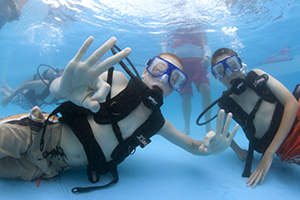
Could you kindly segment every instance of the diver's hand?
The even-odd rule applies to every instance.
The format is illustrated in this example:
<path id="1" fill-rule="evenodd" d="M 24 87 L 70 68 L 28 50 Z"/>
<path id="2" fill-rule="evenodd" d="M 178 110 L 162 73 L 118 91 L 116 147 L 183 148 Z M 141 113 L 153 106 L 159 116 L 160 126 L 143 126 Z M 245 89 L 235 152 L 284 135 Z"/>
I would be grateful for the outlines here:
<path id="1" fill-rule="evenodd" d="M 229 132 L 230 124 L 232 119 L 232 115 L 230 112 L 227 116 L 226 122 L 224 125 L 224 118 L 225 114 L 224 110 L 221 109 L 219 112 L 216 129 L 216 132 L 212 131 L 208 132 L 205 137 L 204 139 L 204 143 L 200 146 L 199 150 L 208 152 L 206 153 L 209 154 L 218 154 L 224 151 L 229 145 L 230 147 L 231 142 L 237 131 L 239 126 L 237 124 L 234 128 L 232 132 L 228 136 L 228 130 Z"/>
<path id="2" fill-rule="evenodd" d="M 89 37 L 84 43 L 79 50 L 75 56 L 68 64 L 62 76 L 58 78 L 53 81 L 50 87 L 50 91 L 53 96 L 58 99 L 64 99 L 69 100 L 79 106 L 82 106 L 89 109 L 93 112 L 97 112 L 100 108 L 99 102 L 103 101 L 106 97 L 110 90 L 109 84 L 102 80 L 99 75 L 129 55 L 131 51 L 129 48 L 127 48 L 120 52 L 106 59 L 100 63 L 93 67 L 100 58 L 116 43 L 117 39 L 114 36 L 98 49 L 88 58 L 84 61 L 81 60 L 94 39 L 93 37 Z"/>
<path id="3" fill-rule="evenodd" d="M 201 65 L 203 68 L 208 68 L 209 64 L 209 57 L 208 56 L 205 56 L 202 58 Z"/>
<path id="4" fill-rule="evenodd" d="M 240 148 L 240 147 L 233 139 L 230 146 L 235 153 L 236 153 L 240 160 L 245 161 L 247 157 L 248 151 L 244 149 Z"/>
<path id="5" fill-rule="evenodd" d="M 271 165 L 273 161 L 274 155 L 275 154 L 270 154 L 266 151 L 261 160 L 259 163 L 259 164 L 253 173 L 250 177 L 246 182 L 247 183 L 247 187 L 250 187 L 252 184 L 252 188 L 256 188 L 255 187 L 259 181 L 260 180 L 259 186 L 260 185 L 262 184 L 267 173 L 268 172 Z"/>
<path id="6" fill-rule="evenodd" d="M 238 156 L 241 161 L 245 161 L 247 157 L 248 153 L 248 151 L 244 149 L 239 150 L 241 151 L 236 151 L 237 156 Z M 253 158 L 254 160 L 254 157 Z"/>

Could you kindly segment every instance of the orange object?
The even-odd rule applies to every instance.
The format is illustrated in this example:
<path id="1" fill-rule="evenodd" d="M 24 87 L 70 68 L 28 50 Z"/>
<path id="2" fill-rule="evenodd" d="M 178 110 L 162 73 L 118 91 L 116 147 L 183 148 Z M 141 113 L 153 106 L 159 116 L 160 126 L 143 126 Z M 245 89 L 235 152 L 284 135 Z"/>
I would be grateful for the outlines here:
<path id="1" fill-rule="evenodd" d="M 299 109 L 296 118 L 298 119 L 298 123 L 295 124 L 291 130 L 289 134 L 281 145 L 276 153 L 277 155 L 281 157 L 281 161 L 283 162 L 294 163 L 300 165 L 300 107 Z M 300 101 L 297 102 L 300 103 Z"/>

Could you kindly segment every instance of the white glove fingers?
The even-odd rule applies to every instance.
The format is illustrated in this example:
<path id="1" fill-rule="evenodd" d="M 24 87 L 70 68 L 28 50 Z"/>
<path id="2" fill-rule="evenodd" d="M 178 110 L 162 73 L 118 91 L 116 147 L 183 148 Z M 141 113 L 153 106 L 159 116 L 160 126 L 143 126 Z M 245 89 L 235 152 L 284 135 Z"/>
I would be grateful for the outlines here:
<path id="1" fill-rule="evenodd" d="M 229 132 L 230 124 L 231 126 L 232 115 L 230 112 L 227 116 L 226 122 L 223 129 L 222 134 L 226 136 L 227 138 L 227 133 Z"/>
<path id="2" fill-rule="evenodd" d="M 230 135 L 229 134 L 228 141 L 229 139 L 230 143 L 236 134 L 239 128 L 239 126 L 240 125 L 236 124 L 233 130 Z"/>
<path id="3" fill-rule="evenodd" d="M 216 135 L 221 135 L 223 129 L 224 121 L 225 112 L 222 108 L 219 112 L 217 122 L 216 131 Z"/>
<path id="4" fill-rule="evenodd" d="M 79 50 L 73 59 L 74 62 L 80 62 L 82 59 L 87 50 L 93 41 L 94 39 L 91 35 L 83 44 L 80 48 Z"/>
<path id="5" fill-rule="evenodd" d="M 111 48 L 112 48 L 115 43 L 116 43 L 117 39 L 114 37 L 111 38 L 107 41 L 99 48 L 95 51 L 94 52 L 90 57 L 86 59 L 85 63 L 89 66 L 92 67 L 106 52 Z"/>
<path id="6" fill-rule="evenodd" d="M 95 72 L 98 76 L 99 75 L 119 62 L 125 58 L 131 53 L 131 49 L 129 48 L 127 48 L 112 56 L 106 59 L 102 62 L 95 66 Z"/>

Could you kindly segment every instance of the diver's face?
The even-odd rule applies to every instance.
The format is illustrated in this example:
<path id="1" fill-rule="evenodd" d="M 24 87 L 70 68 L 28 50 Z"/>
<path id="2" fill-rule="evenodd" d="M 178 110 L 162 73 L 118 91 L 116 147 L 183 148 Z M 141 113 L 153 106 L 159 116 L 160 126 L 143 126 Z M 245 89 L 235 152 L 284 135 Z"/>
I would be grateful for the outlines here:
<path id="1" fill-rule="evenodd" d="M 223 78 L 218 80 L 220 81 L 220 82 L 229 89 L 230 88 L 232 87 L 230 83 L 233 79 L 238 78 L 244 78 L 244 75 L 243 70 L 238 70 L 240 71 L 226 71 L 226 72 Z M 217 63 L 227 58 L 231 57 L 231 55 L 221 55 L 223 56 L 219 56 L 216 60 L 216 64 Z"/>
<path id="2" fill-rule="evenodd" d="M 169 82 L 169 77 L 167 76 L 162 76 L 156 77 L 151 75 L 145 68 L 142 77 L 144 82 L 149 88 L 153 88 L 155 86 L 159 87 L 163 92 L 163 96 L 164 98 L 170 95 L 173 91 L 174 90 L 170 87 Z M 162 58 L 171 63 L 177 67 L 181 70 L 183 70 L 183 68 L 179 62 L 171 56 L 167 55 L 161 55 L 161 59 Z M 172 78 L 176 78 L 175 76 Z M 159 66 L 156 67 L 159 68 Z M 170 80 L 170 81 L 174 81 L 172 80 Z"/>

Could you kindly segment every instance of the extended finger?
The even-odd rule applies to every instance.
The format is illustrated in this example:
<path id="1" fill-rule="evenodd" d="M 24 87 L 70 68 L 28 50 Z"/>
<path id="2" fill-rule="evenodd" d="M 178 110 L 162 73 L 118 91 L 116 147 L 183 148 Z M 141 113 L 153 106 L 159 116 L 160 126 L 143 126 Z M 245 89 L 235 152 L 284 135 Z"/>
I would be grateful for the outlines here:
<path id="1" fill-rule="evenodd" d="M 239 128 L 239 126 L 240 125 L 236 124 L 233 130 L 229 136 L 228 139 L 230 141 L 234 138 Z"/>
<path id="2" fill-rule="evenodd" d="M 261 178 L 262 174 L 262 172 L 259 172 L 258 176 L 256 177 L 255 181 L 252 186 L 252 188 L 256 188 L 255 187 Z"/>
<path id="3" fill-rule="evenodd" d="M 230 112 L 227 116 L 226 122 L 223 128 L 222 134 L 225 136 L 227 136 L 228 131 L 229 133 L 230 124 L 231 126 L 232 115 Z"/>
<path id="4" fill-rule="evenodd" d="M 76 62 L 80 62 L 82 59 L 87 50 L 93 41 L 94 39 L 91 35 L 83 44 L 73 59 Z"/>
<path id="5" fill-rule="evenodd" d="M 119 62 L 125 58 L 131 53 L 131 49 L 130 48 L 126 48 L 118 53 L 106 59 L 102 62 L 97 65 L 94 69 L 95 69 L 95 74 L 98 75 L 99 75 Z"/>
<path id="6" fill-rule="evenodd" d="M 261 186 L 265 178 L 266 174 L 267 173 L 263 173 L 261 179 L 260 184 Z"/>
<path id="7" fill-rule="evenodd" d="M 225 113 L 223 109 L 222 108 L 219 112 L 217 122 L 216 131 L 216 135 L 221 135 L 222 129 L 223 129 L 224 121 L 224 117 Z"/>
<path id="8" fill-rule="evenodd" d="M 248 182 L 247 187 L 250 187 L 252 184 L 252 188 L 255 187 L 256 183 L 255 185 L 255 181 L 257 184 L 258 179 L 259 181 L 260 174 L 259 176 L 260 172 L 258 170 L 257 172 L 257 168 L 246 182 L 247 184 Z"/>
<path id="9" fill-rule="evenodd" d="M 111 38 L 107 41 L 99 48 L 87 59 L 86 59 L 85 63 L 89 66 L 92 67 L 106 52 L 111 48 L 112 48 L 115 43 L 116 43 L 117 39 L 114 37 Z"/>
<path id="10" fill-rule="evenodd" d="M 254 180 L 255 180 L 255 175 L 256 177 L 255 171 L 249 178 L 246 182 L 247 183 L 247 187 L 251 186 Z"/>

